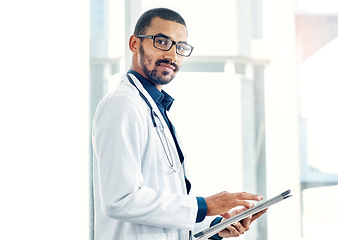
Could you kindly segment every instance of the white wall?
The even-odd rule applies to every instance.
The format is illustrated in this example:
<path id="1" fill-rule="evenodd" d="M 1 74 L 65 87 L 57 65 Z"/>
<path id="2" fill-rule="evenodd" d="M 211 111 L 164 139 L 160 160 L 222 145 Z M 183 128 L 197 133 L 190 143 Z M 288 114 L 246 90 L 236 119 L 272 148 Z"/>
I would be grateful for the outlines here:
<path id="1" fill-rule="evenodd" d="M 0 145 L 1 151 L 0 184 L 1 188 L 0 209 L 1 228 L 0 239 L 72 239 L 89 239 L 89 197 L 88 190 L 89 134 L 88 99 L 89 87 L 89 1 L 71 0 L 48 1 L 36 0 L 28 1 L 20 0 L 18 1 L 1 1 L 0 6 L 0 27 L 1 31 L 0 46 Z"/>
<path id="2" fill-rule="evenodd" d="M 297 72 L 295 61 L 295 40 L 294 36 L 295 28 L 295 0 L 282 1 L 274 0 L 264 0 L 265 13 L 264 18 L 265 25 L 264 28 L 266 40 L 269 44 L 266 49 L 270 60 L 269 68 L 266 74 L 265 87 L 266 96 L 265 97 L 266 107 L 265 111 L 266 117 L 266 144 L 267 166 L 267 185 L 268 195 L 271 197 L 277 192 L 290 188 L 293 192 L 293 196 L 290 200 L 275 207 L 268 215 L 268 229 L 269 239 L 273 240 L 278 239 L 296 239 L 300 237 L 301 231 L 300 201 L 299 156 L 298 115 L 299 102 Z"/>
<path id="3" fill-rule="evenodd" d="M 181 72 L 169 85 L 164 87 L 175 99 L 174 105 L 169 113 L 177 131 L 181 136 L 188 166 L 189 179 L 192 183 L 192 194 L 205 197 L 215 194 L 222 191 L 238 192 L 243 190 L 243 182 L 242 139 L 241 104 L 241 82 L 239 76 L 228 76 L 224 73 L 185 73 Z"/>

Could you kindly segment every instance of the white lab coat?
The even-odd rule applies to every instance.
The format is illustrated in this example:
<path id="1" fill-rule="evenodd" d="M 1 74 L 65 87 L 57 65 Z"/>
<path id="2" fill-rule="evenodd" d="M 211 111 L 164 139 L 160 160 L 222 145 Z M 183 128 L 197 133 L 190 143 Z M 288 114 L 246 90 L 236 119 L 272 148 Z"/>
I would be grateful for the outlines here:
<path id="1" fill-rule="evenodd" d="M 189 232 L 194 230 L 198 207 L 196 197 L 187 195 L 184 176 L 184 170 L 180 162 L 173 138 L 155 103 L 136 77 L 130 74 L 136 85 L 149 101 L 165 128 L 165 135 L 170 146 L 174 164 L 179 172 L 174 172 L 171 168 L 151 119 L 149 109 L 135 87 L 131 85 L 126 76 L 123 77 L 120 85 L 114 92 L 104 98 L 99 104 L 94 117 L 92 134 L 93 152 L 94 196 L 95 208 L 95 240 L 189 240 Z"/>

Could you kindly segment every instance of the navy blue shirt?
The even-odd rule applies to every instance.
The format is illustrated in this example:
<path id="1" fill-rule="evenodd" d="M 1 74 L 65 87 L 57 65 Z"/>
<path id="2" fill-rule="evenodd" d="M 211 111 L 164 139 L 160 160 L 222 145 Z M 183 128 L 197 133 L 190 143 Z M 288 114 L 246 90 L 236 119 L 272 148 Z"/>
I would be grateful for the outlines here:
<path id="1" fill-rule="evenodd" d="M 145 78 L 140 74 L 134 71 L 130 70 L 127 72 L 137 77 L 145 89 L 153 99 L 160 111 L 170 130 L 172 135 L 175 142 L 176 147 L 181 162 L 182 164 L 184 160 L 184 156 L 178 143 L 176 136 L 174 127 L 170 121 L 167 115 L 167 111 L 169 111 L 173 103 L 174 99 L 167 93 L 163 90 L 159 91 L 153 83 Z M 196 222 L 202 222 L 206 216 L 207 212 L 207 206 L 204 197 L 197 197 L 198 207 L 198 214 L 197 212 Z M 191 188 L 191 184 L 187 178 L 185 178 L 187 193 L 189 193 Z"/>

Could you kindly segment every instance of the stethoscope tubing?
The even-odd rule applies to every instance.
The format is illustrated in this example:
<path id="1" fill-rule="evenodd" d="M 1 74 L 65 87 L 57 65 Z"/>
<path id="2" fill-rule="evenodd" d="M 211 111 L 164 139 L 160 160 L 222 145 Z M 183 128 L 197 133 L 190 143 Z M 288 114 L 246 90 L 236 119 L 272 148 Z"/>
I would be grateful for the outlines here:
<path id="1" fill-rule="evenodd" d="M 126 74 L 128 78 L 130 83 L 138 90 L 139 94 L 141 97 L 145 102 L 150 110 L 150 113 L 153 125 L 155 128 L 160 140 L 161 144 L 163 148 L 168 162 L 171 169 L 175 172 L 177 172 L 177 171 L 174 166 L 174 162 L 172 154 L 170 150 L 170 147 L 164 131 L 164 127 L 160 119 L 156 113 L 155 112 L 149 101 L 143 93 L 141 92 L 132 79 L 128 74 Z M 158 120 L 159 124 L 156 123 L 156 119 Z"/>

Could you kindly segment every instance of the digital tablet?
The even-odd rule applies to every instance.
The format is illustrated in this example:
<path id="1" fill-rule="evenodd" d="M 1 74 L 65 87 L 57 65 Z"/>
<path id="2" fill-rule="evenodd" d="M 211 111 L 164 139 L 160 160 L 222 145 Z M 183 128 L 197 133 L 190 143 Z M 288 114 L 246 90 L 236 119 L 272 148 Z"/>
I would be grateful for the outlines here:
<path id="1" fill-rule="evenodd" d="M 256 213 L 261 211 L 287 198 L 292 196 L 291 194 L 290 196 L 291 190 L 288 190 L 272 198 L 265 201 L 260 202 L 256 205 L 255 206 L 240 213 L 226 220 L 208 228 L 195 234 L 194 237 L 198 239 L 198 240 L 207 239 L 223 230 L 230 225 Z"/>

